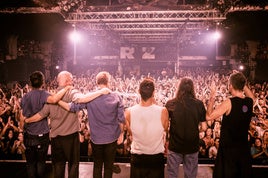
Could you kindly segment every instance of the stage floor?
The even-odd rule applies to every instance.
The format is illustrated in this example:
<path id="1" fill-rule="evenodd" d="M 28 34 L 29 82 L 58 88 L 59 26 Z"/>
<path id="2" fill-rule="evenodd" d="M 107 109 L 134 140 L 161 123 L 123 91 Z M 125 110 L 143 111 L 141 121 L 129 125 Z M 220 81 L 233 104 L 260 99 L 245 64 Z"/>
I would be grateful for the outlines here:
<path id="1" fill-rule="evenodd" d="M 4 161 L 0 160 L 0 177 L 3 178 L 27 178 L 25 161 Z M 92 178 L 93 163 L 91 162 L 80 162 L 79 169 L 79 178 Z M 198 167 L 198 174 L 197 178 L 212 178 L 213 166 L 212 164 L 199 164 Z M 120 168 L 120 172 L 118 173 L 114 173 L 113 178 L 129 178 L 130 168 L 130 164 L 128 163 L 115 163 L 116 166 L 117 164 Z M 253 166 L 253 177 L 251 178 L 267 178 L 268 176 L 268 166 Z M 49 160 L 47 163 L 47 169 L 46 173 L 45 178 L 52 178 L 52 172 L 51 163 Z M 179 177 L 177 178 L 183 178 L 183 171 L 182 164 L 179 169 Z M 67 171 L 66 173 L 66 178 L 67 178 Z"/>

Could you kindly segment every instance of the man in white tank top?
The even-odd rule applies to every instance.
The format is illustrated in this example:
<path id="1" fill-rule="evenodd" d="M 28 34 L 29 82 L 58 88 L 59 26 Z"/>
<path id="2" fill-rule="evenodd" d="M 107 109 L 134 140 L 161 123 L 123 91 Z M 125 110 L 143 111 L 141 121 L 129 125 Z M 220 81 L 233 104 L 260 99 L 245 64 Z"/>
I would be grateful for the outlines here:
<path id="1" fill-rule="evenodd" d="M 154 95 L 155 86 L 154 85 L 154 80 L 147 78 L 140 83 L 139 92 L 141 96 L 141 100 L 140 103 L 129 108 L 125 111 L 125 115 L 127 127 L 132 142 L 131 145 L 131 178 L 164 178 L 164 167 L 165 161 L 164 157 L 165 145 L 165 138 L 169 123 L 168 118 L 168 112 L 166 108 L 159 106 L 155 104 Z"/>

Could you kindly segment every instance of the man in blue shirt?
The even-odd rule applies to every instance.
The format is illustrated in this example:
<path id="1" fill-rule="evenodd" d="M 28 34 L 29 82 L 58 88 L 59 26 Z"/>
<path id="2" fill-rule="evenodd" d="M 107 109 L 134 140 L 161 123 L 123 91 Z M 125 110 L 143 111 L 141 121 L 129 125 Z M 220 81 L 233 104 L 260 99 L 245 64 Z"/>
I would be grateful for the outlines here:
<path id="1" fill-rule="evenodd" d="M 45 120 L 42 118 L 50 117 L 50 131 L 51 147 L 52 169 L 54 178 L 61 178 L 65 177 L 65 166 L 68 161 L 68 178 L 79 178 L 79 173 L 80 147 L 79 136 L 80 124 L 78 119 L 76 113 L 68 112 L 60 106 L 53 104 L 45 104 L 43 108 L 37 113 L 31 117 L 23 119 L 26 125 Z M 67 102 L 76 102 L 85 103 L 90 101 L 103 94 L 106 94 L 110 92 L 110 89 L 104 88 L 101 90 L 83 95 L 76 89 L 72 89 L 65 93 L 62 99 Z M 67 71 L 61 71 L 57 77 L 58 87 L 59 91 L 61 88 L 70 87 L 72 88 L 73 82 L 73 77 L 71 73 Z"/>
<path id="2" fill-rule="evenodd" d="M 43 177 L 45 173 L 45 165 L 47 157 L 47 153 L 49 144 L 49 133 L 50 129 L 48 123 L 47 118 L 34 123 L 28 124 L 23 125 L 22 118 L 20 122 L 20 126 L 24 128 L 24 141 L 26 148 L 26 157 L 27 173 L 29 178 Z M 45 77 L 41 71 L 35 71 L 30 75 L 31 91 L 24 95 L 21 101 L 21 107 L 22 109 L 21 114 L 21 118 L 26 117 L 31 117 L 36 113 L 41 110 L 46 103 L 57 103 L 64 95 L 68 90 L 72 88 L 71 86 L 66 86 L 55 95 L 51 95 L 50 93 L 43 89 L 45 82 Z"/>
<path id="3" fill-rule="evenodd" d="M 75 112 L 86 108 L 88 112 L 88 117 L 90 129 L 91 140 L 94 166 L 93 167 L 93 178 L 102 178 L 102 167 L 104 163 L 104 178 L 112 178 L 113 169 L 113 165 L 116 153 L 117 143 L 123 142 L 123 124 L 125 123 L 124 110 L 122 99 L 117 93 L 112 92 L 106 95 L 103 95 L 90 102 L 83 104 L 72 103 L 70 104 L 60 101 L 58 104 L 70 111 Z M 96 77 L 96 81 L 99 89 L 108 88 L 111 76 L 109 73 L 104 71 L 99 73 Z"/>

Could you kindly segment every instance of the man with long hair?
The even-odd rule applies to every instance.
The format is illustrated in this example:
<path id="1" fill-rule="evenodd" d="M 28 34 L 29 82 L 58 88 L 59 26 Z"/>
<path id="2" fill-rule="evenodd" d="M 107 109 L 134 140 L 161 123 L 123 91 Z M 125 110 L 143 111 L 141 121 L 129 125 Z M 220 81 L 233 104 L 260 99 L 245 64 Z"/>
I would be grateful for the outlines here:
<path id="1" fill-rule="evenodd" d="M 203 102 L 197 99 L 196 98 L 193 81 L 189 78 L 185 78 L 187 77 L 181 79 L 177 92 L 176 97 L 172 99 L 167 102 L 166 107 L 169 112 L 170 124 L 169 141 L 167 159 L 167 174 L 168 178 L 178 178 L 179 166 L 183 162 L 184 176 L 193 178 L 197 176 L 198 163 L 199 143 L 199 126 L 201 122 L 201 124 L 203 131 L 206 126 L 206 111 Z"/>

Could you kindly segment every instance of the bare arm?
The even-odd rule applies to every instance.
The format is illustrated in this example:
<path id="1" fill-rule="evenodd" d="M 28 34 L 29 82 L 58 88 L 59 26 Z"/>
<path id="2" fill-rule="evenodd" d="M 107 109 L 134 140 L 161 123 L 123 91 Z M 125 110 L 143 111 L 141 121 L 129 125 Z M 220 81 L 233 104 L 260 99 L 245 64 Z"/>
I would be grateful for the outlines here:
<path id="1" fill-rule="evenodd" d="M 22 131 L 24 127 L 24 122 L 26 118 L 27 117 L 24 117 L 22 113 L 23 113 L 22 109 L 21 108 L 19 115 L 20 113 L 19 120 L 19 127 Z"/>
<path id="2" fill-rule="evenodd" d="M 206 131 L 208 127 L 207 124 L 206 120 L 205 122 L 201 122 L 201 126 L 200 131 Z"/>
<path id="3" fill-rule="evenodd" d="M 5 133 L 8 127 L 8 124 L 6 124 L 3 128 L 1 133 L 0 134 L 1 139 L 4 134 L 5 136 Z"/>
<path id="4" fill-rule="evenodd" d="M 229 112 L 231 107 L 231 103 L 230 99 L 228 99 L 222 102 L 217 108 L 213 109 L 214 104 L 215 102 L 216 92 L 216 88 L 215 83 L 212 83 L 211 89 L 211 93 L 207 109 L 206 116 L 206 120 L 208 121 L 213 120 L 217 118 L 226 113 L 228 113 L 228 110 Z"/>
<path id="5" fill-rule="evenodd" d="M 70 104 L 65 102 L 61 100 L 58 102 L 58 106 L 59 105 L 63 108 L 68 111 L 70 111 Z"/>
<path id="6" fill-rule="evenodd" d="M 43 119 L 43 117 L 38 113 L 29 118 L 25 118 L 24 121 L 24 123 L 30 123 L 39 121 Z"/>
<path id="7" fill-rule="evenodd" d="M 264 153 L 265 153 L 263 149 L 262 151 L 253 155 L 252 156 L 253 160 L 254 159 L 260 156 Z"/>
<path id="8" fill-rule="evenodd" d="M 254 104 L 256 101 L 256 99 L 254 95 L 250 89 L 249 89 L 247 85 L 245 85 L 244 90 L 244 94 L 248 97 L 252 98 Z"/>
<path id="9" fill-rule="evenodd" d="M 168 132 L 169 123 L 169 119 L 167 118 L 169 118 L 168 111 L 165 107 L 162 111 L 161 115 L 161 119 L 163 127 L 166 133 Z"/>
<path id="10" fill-rule="evenodd" d="M 6 123 L 4 123 L 2 118 L 0 116 L 0 124 L 4 125 L 3 126 L 4 128 L 5 124 Z"/>
<path id="11" fill-rule="evenodd" d="M 12 108 L 8 105 L 6 106 L 5 106 L 4 110 L 1 110 L 0 112 L 0 116 L 4 114 L 6 112 Z"/>
<path id="12" fill-rule="evenodd" d="M 212 108 L 212 111 L 209 111 L 209 107 L 211 107 L 211 106 L 208 107 L 206 115 L 206 119 L 207 121 L 212 120 L 214 120 L 218 118 L 224 114 L 226 113 L 227 115 L 230 110 L 231 104 L 231 103 L 230 99 L 226 99 L 228 100 L 223 101 L 221 105 L 220 105 L 216 108 L 213 110 Z M 210 103 L 208 104 L 210 105 Z M 211 103 L 212 105 L 212 102 Z"/>
<path id="13" fill-rule="evenodd" d="M 89 93 L 80 98 L 78 98 L 76 102 L 79 103 L 86 103 L 91 101 L 100 96 L 104 94 L 108 94 L 112 91 L 111 90 L 107 88 L 103 88 L 99 90 L 92 93 Z"/>
<path id="14" fill-rule="evenodd" d="M 126 109 L 125 113 L 123 114 L 125 114 L 126 124 L 127 130 L 129 134 L 129 138 L 131 142 L 132 140 L 132 132 L 130 128 L 131 120 L 130 112 L 129 109 Z"/>
<path id="15" fill-rule="evenodd" d="M 60 100 L 69 89 L 74 88 L 71 86 L 66 86 L 66 87 L 62 89 L 54 95 L 52 95 L 48 96 L 47 101 L 47 103 L 55 104 L 56 103 Z"/>
<path id="16" fill-rule="evenodd" d="M 120 131 L 120 133 L 119 137 L 117 141 L 117 143 L 119 146 L 122 142 L 123 144 L 124 138 L 124 124 L 123 123 L 119 123 L 121 133 Z"/>
<path id="17" fill-rule="evenodd" d="M 267 147 L 264 143 L 263 147 L 263 151 L 268 158 L 268 154 Z"/>

